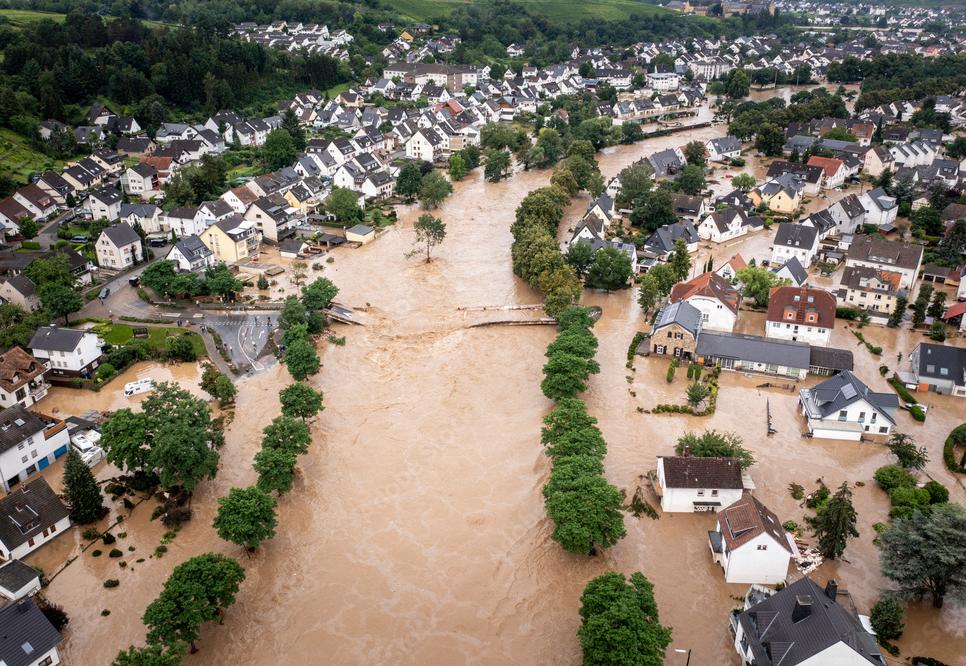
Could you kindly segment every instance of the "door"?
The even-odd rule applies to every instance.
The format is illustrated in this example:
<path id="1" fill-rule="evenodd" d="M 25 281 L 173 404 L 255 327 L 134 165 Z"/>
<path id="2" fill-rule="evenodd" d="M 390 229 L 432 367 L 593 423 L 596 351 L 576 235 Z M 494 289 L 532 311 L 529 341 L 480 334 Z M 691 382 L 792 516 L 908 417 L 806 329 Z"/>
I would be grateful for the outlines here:
<path id="1" fill-rule="evenodd" d="M 38 470 L 42 470 L 49 466 L 50 463 L 48 458 L 43 458 L 38 461 Z"/>
<path id="2" fill-rule="evenodd" d="M 65 445 L 55 450 L 54 454 L 55 458 L 58 458 L 66 454 L 68 450 L 68 445 Z"/>

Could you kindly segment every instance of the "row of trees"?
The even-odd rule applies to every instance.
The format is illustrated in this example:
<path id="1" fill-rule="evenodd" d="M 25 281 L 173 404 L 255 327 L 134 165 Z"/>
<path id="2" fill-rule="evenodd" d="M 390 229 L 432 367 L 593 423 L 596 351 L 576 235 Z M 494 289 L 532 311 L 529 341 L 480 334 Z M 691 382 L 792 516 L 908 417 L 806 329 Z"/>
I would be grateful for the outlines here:
<path id="1" fill-rule="evenodd" d="M 278 323 L 283 332 L 281 341 L 285 348 L 282 360 L 295 380 L 301 381 L 318 372 L 321 367 L 321 363 L 311 337 L 323 332 L 325 325 L 325 320 L 321 311 L 329 306 L 339 290 L 328 278 L 319 278 L 302 288 L 301 297 L 288 296 L 283 304 Z"/>
<path id="2" fill-rule="evenodd" d="M 557 405 L 544 419 L 541 440 L 552 463 L 550 478 L 543 491 L 547 513 L 556 526 L 551 537 L 571 553 L 594 554 L 597 548 L 609 548 L 625 535 L 621 506 L 622 495 L 617 488 L 609 484 L 604 476 L 603 459 L 606 453 L 606 445 L 593 417 L 587 413 L 585 403 L 576 396 L 585 390 L 588 377 L 600 370 L 595 359 L 597 341 L 591 330 L 594 322 L 585 308 L 572 307 L 560 314 L 557 338 L 549 345 L 541 388 L 546 396 L 556 401 Z"/>
<path id="3" fill-rule="evenodd" d="M 648 271 L 639 282 L 638 302 L 644 314 L 653 310 L 659 301 L 668 296 L 676 283 L 686 278 L 691 269 L 691 262 L 686 243 L 682 237 L 675 241 L 675 248 L 667 262 L 657 264 Z"/>
<path id="4" fill-rule="evenodd" d="M 203 295 L 215 295 L 227 300 L 242 289 L 242 284 L 223 262 L 208 268 L 203 275 L 193 272 L 178 272 L 173 261 L 165 260 L 152 263 L 141 274 L 141 283 L 162 297 L 192 298 Z"/>

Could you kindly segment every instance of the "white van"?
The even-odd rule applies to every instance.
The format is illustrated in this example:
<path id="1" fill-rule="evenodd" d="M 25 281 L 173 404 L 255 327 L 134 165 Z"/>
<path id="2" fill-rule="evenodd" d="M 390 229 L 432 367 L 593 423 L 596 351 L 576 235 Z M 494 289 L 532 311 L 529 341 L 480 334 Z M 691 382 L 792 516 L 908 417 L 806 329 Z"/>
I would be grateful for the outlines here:
<path id="1" fill-rule="evenodd" d="M 124 387 L 124 395 L 129 397 L 150 391 L 154 388 L 154 383 L 153 379 L 147 378 L 127 383 Z"/>
<path id="2" fill-rule="evenodd" d="M 104 458 L 105 454 L 103 450 L 98 444 L 101 438 L 100 433 L 92 429 L 72 435 L 70 440 L 73 447 L 79 452 L 84 463 L 91 467 Z"/>

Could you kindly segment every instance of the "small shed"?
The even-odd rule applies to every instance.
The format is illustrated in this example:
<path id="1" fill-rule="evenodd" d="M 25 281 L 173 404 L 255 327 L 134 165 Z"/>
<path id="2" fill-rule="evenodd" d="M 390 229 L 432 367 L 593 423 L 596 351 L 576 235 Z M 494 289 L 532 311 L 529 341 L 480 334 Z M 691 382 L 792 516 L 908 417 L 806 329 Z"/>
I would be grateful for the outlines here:
<path id="1" fill-rule="evenodd" d="M 280 243 L 279 252 L 281 257 L 291 259 L 295 259 L 304 252 L 305 244 L 301 238 L 296 238 L 287 238 Z"/>
<path id="2" fill-rule="evenodd" d="M 13 559 L 0 566 L 0 595 L 13 603 L 27 596 L 31 596 L 41 590 L 41 584 L 38 572 L 18 559 Z"/>
<path id="3" fill-rule="evenodd" d="M 356 242 L 364 245 L 375 239 L 375 229 L 369 226 L 360 224 L 346 230 L 346 240 L 349 242 Z"/>

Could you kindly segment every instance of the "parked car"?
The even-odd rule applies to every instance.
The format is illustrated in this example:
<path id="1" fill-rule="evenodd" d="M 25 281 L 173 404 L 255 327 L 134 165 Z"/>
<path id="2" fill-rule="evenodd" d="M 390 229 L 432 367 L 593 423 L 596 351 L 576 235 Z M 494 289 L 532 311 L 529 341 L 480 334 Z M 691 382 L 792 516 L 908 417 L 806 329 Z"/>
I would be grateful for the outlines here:
<path id="1" fill-rule="evenodd" d="M 100 290 L 98 297 L 101 301 L 105 299 L 109 296 L 111 292 L 109 287 L 105 287 Z"/>
<path id="2" fill-rule="evenodd" d="M 87 243 L 89 238 L 85 235 L 77 235 L 70 238 L 71 243 Z"/>

